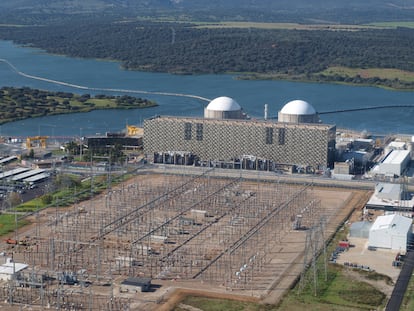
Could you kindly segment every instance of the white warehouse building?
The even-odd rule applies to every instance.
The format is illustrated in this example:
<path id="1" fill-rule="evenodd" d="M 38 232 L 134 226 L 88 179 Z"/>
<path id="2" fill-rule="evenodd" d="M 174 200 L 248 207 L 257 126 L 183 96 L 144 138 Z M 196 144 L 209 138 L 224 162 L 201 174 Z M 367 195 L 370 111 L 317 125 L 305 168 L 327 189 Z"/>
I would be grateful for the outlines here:
<path id="1" fill-rule="evenodd" d="M 382 216 L 377 217 L 377 218 L 371 227 L 369 233 L 369 241 L 368 245 L 372 247 L 403 251 L 407 251 L 407 244 L 410 239 L 412 235 L 412 219 L 407 217 L 402 216 L 397 214 L 392 214 L 388 215 Z"/>
<path id="2" fill-rule="evenodd" d="M 406 150 L 393 150 L 387 154 L 387 155 L 379 165 L 378 169 L 378 173 L 383 175 L 387 175 L 400 176 L 404 171 L 409 163 L 410 159 L 410 151 Z"/>

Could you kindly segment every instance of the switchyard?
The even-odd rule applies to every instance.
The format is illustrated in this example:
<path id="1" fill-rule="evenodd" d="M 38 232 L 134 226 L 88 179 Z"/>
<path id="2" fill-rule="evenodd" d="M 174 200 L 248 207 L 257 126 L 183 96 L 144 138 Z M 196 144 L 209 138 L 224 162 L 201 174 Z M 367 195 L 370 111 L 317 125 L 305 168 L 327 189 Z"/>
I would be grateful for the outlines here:
<path id="1" fill-rule="evenodd" d="M 29 304 L 40 309 L 48 307 L 61 309 L 82 310 L 147 310 L 156 309 L 166 298 L 165 289 L 172 284 L 197 288 L 198 284 L 211 289 L 239 295 L 247 295 L 260 299 L 276 293 L 279 284 L 284 284 L 286 277 L 299 276 L 307 261 L 323 247 L 325 240 L 349 213 L 351 200 L 356 198 L 349 189 L 340 192 L 316 190 L 310 182 L 299 185 L 286 184 L 277 179 L 271 181 L 251 180 L 241 177 L 218 177 L 213 168 L 194 175 L 180 174 L 141 174 L 93 199 L 68 208 L 58 207 L 46 210 L 32 217 L 32 226 L 14 234 L 17 241 L 24 239 L 24 244 L 4 245 L 5 256 L 13 258 L 14 262 L 27 264 L 28 268 L 9 281 L 3 281 L 0 299 L 8 305 Z M 121 291 L 121 283 L 128 278 L 137 278 L 158 284 L 157 290 L 148 284 L 137 294 Z"/>

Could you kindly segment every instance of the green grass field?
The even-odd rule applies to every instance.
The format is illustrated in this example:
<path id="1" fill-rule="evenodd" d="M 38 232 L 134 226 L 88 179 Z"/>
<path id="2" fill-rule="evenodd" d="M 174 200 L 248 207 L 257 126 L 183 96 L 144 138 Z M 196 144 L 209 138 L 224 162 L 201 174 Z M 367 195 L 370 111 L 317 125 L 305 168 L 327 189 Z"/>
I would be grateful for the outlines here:
<path id="1" fill-rule="evenodd" d="M 381 22 L 371 23 L 367 25 L 381 28 L 395 28 L 399 27 L 414 28 L 414 22 L 402 21 L 398 21 L 394 22 Z"/>
<path id="2" fill-rule="evenodd" d="M 410 72 L 396 69 L 390 69 L 374 68 L 366 69 L 358 68 L 336 67 L 330 67 L 320 73 L 331 76 L 338 75 L 343 76 L 354 77 L 358 75 L 364 78 L 370 78 L 377 77 L 383 79 L 391 79 L 389 80 L 398 79 L 402 81 L 414 82 L 414 72 Z"/>
<path id="3" fill-rule="evenodd" d="M 4 236 L 14 231 L 16 227 L 16 216 L 18 215 L 10 214 L 1 214 L 0 217 L 0 236 Z M 17 221 L 17 227 L 21 227 L 30 223 L 26 220 L 19 220 L 21 221 Z"/>

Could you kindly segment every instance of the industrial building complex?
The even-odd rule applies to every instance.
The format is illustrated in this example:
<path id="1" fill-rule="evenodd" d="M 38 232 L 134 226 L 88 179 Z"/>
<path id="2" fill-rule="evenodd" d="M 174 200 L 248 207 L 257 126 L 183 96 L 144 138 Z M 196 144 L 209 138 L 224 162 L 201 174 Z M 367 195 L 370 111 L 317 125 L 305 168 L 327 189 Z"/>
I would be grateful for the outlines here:
<path id="1" fill-rule="evenodd" d="M 266 105 L 264 119 L 251 119 L 233 98 L 217 97 L 204 108 L 204 117 L 155 116 L 144 121 L 143 129 L 128 125 L 125 133 L 80 139 L 82 148 L 98 152 L 117 145 L 133 153 L 142 152 L 145 159 L 128 172 L 128 161 L 122 166 L 128 179 L 116 186 L 110 184 L 112 170 L 92 170 L 93 155 L 87 169 L 78 168 L 75 172 L 90 184 L 90 200 L 63 207 L 56 201 L 53 206 L 30 216 L 31 227 L 13 233 L 0 256 L 4 263 L 0 268 L 0 300 L 7 304 L 32 305 L 42 309 L 95 310 L 157 310 L 168 298 L 168 288 L 182 286 L 188 288 L 202 287 L 211 291 L 249 297 L 253 300 L 274 303 L 296 282 L 314 284 L 320 281 L 316 264 L 317 255 L 326 256 L 326 244 L 356 209 L 362 217 L 349 226 L 349 238 L 363 240 L 363 251 L 370 249 L 406 252 L 412 236 L 412 220 L 414 200 L 408 186 L 413 141 L 353 137 L 338 131 L 335 125 L 323 124 L 314 106 L 303 100 L 291 100 L 279 111 L 277 120 L 269 119 Z M 49 178 L 51 169 L 16 166 L 0 173 L 0 180 L 33 184 Z M 94 174 L 107 175 L 108 186 L 99 194 Z M 314 281 L 309 282 L 305 273 L 311 263 Z M 60 172 L 71 166 L 61 163 Z M 350 184 L 358 173 L 359 183 Z M 341 188 L 332 188 L 334 179 Z M 108 155 L 95 157 L 108 161 Z M 16 159 L 7 156 L 5 163 Z M 336 254 L 330 261 L 337 264 Z M 320 184 L 314 180 L 321 175 Z M 35 167 L 43 167 L 40 160 Z M 350 241 L 342 241 L 349 248 Z"/>
<path id="2" fill-rule="evenodd" d="M 144 152 L 149 159 L 155 163 L 180 164 L 202 166 L 211 166 L 225 168 L 266 170 L 270 171 L 299 168 L 308 172 L 313 172 L 333 166 L 335 153 L 336 126 L 317 123 L 318 119 L 317 113 L 311 105 L 303 101 L 294 101 L 287 104 L 278 115 L 283 121 L 276 122 L 272 120 L 245 120 L 245 116 L 237 103 L 226 97 L 221 97 L 212 101 L 205 109 L 205 118 L 188 118 L 166 117 L 158 116 L 144 121 Z"/>

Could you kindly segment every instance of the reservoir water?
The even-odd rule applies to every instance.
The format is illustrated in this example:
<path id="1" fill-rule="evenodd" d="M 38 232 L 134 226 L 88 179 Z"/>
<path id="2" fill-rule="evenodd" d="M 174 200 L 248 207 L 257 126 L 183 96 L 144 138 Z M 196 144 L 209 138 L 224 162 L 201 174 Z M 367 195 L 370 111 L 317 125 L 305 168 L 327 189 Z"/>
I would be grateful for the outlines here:
<path id="1" fill-rule="evenodd" d="M 8 41 L 0 41 L 0 58 L 8 60 L 21 72 L 25 74 L 87 87 L 135 90 L 188 94 L 211 99 L 221 96 L 229 96 L 236 100 L 252 118 L 263 118 L 264 105 L 268 103 L 270 116 L 275 117 L 284 104 L 293 99 L 301 99 L 309 102 L 320 112 L 344 109 L 386 105 L 413 105 L 413 107 L 371 110 L 321 115 L 322 123 L 335 124 L 340 127 L 383 134 L 393 134 L 397 133 L 414 134 L 414 96 L 414 92 L 394 91 L 371 87 L 364 87 L 328 84 L 279 81 L 254 81 L 238 80 L 232 75 L 173 75 L 165 73 L 151 73 L 122 70 L 117 62 L 73 58 L 47 54 L 41 50 L 16 45 Z M 126 94 L 155 100 L 160 106 L 146 109 L 124 110 L 104 110 L 82 113 L 34 118 L 5 124 L 0 127 L 0 135 L 19 136 L 45 135 L 54 136 L 72 136 L 121 131 L 128 124 L 140 125 L 144 119 L 156 115 L 191 116 L 202 116 L 204 107 L 208 102 L 196 98 L 145 94 Z M 80 89 L 22 76 L 17 73 L 6 63 L 0 61 L 0 86 L 28 87 L 54 91 L 63 91 L 79 93 L 124 95 L 119 92 L 96 91 Z"/>

